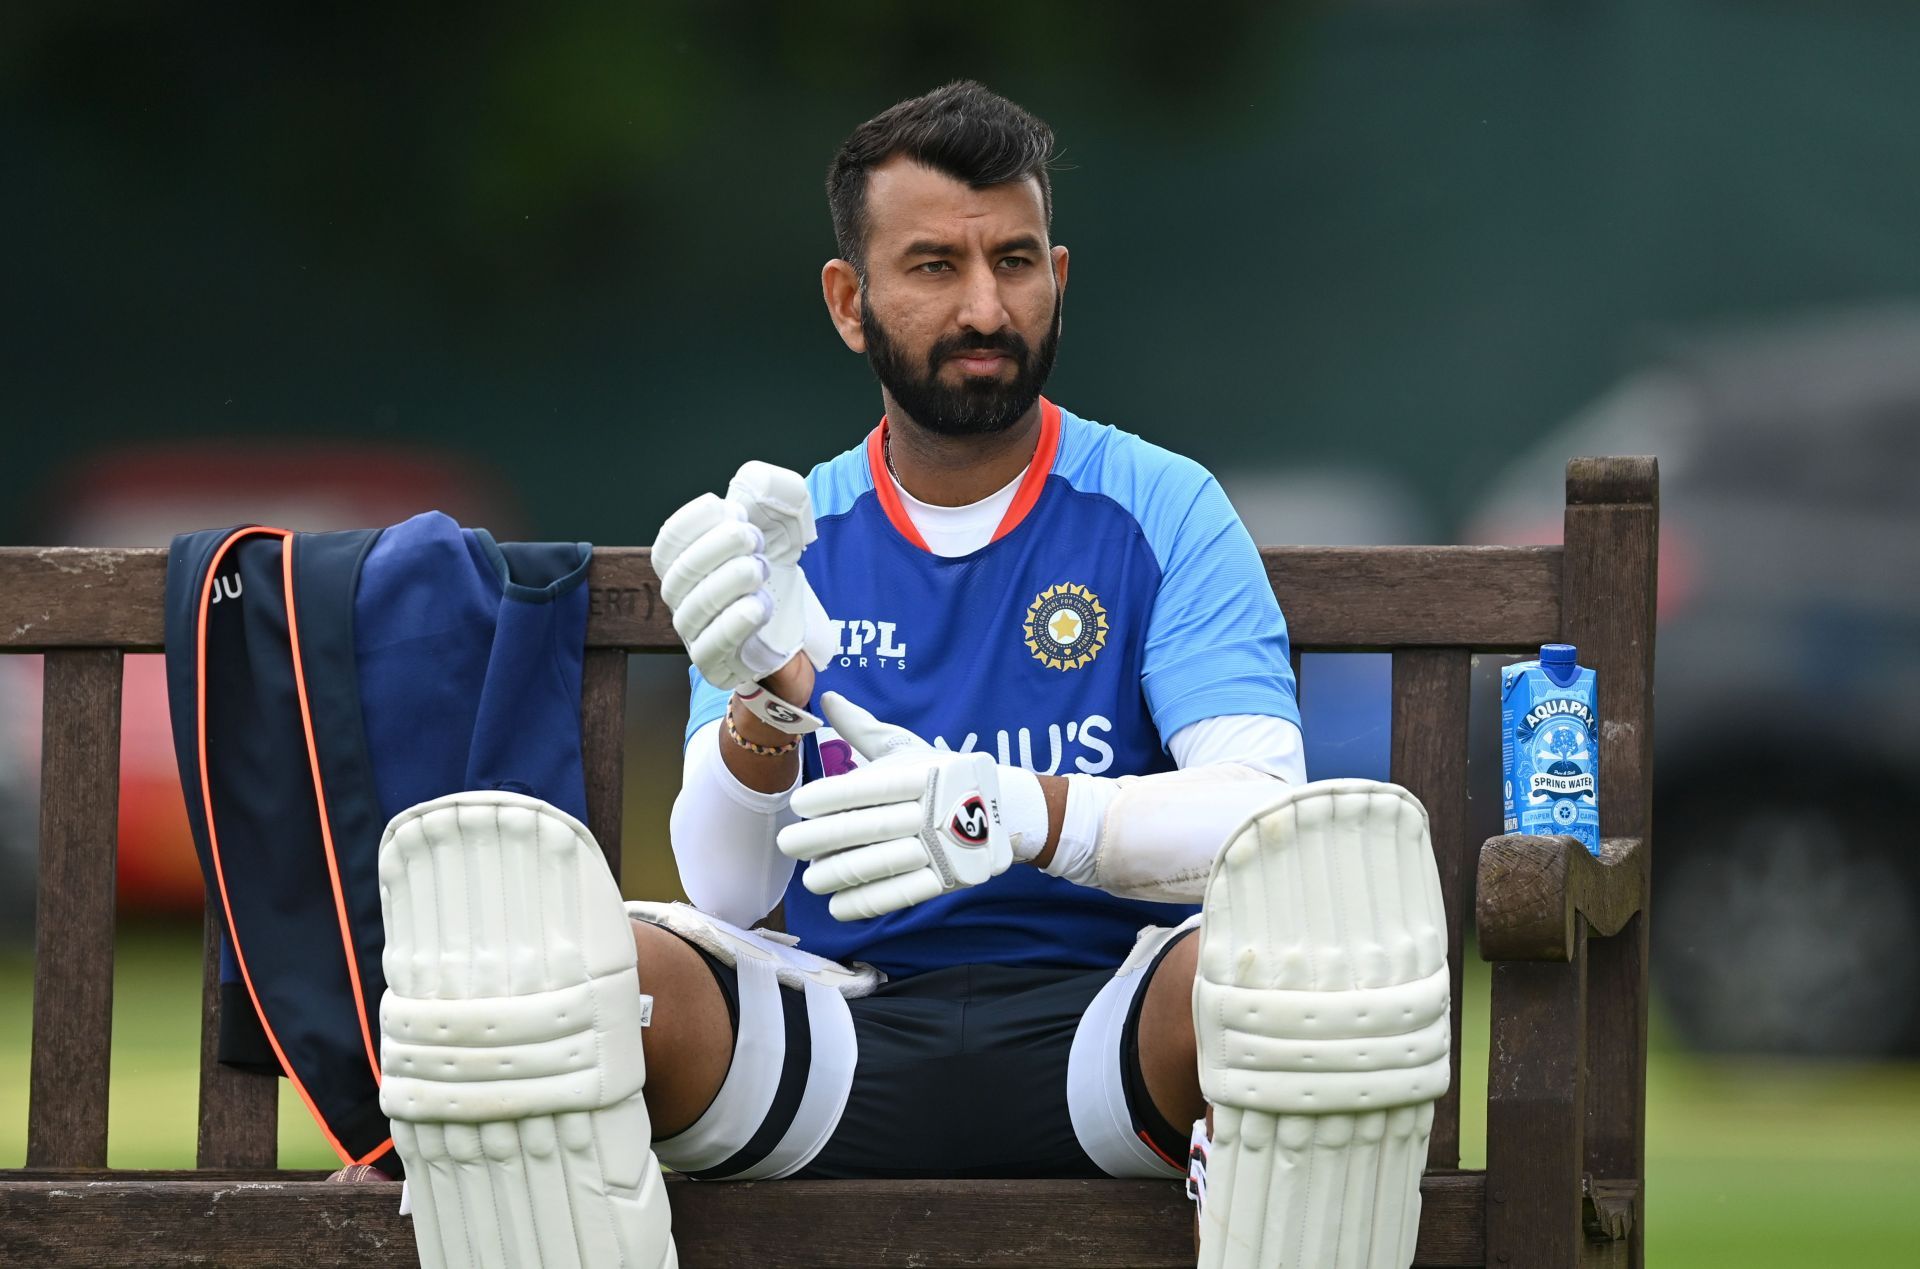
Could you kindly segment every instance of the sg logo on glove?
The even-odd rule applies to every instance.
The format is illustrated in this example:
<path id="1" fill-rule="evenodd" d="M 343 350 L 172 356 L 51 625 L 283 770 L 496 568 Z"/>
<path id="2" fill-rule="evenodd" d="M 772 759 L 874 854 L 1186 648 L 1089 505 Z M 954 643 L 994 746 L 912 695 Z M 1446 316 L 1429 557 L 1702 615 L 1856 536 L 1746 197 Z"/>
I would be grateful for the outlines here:
<path id="1" fill-rule="evenodd" d="M 826 692 L 820 708 L 841 739 L 865 760 L 867 765 L 809 782 L 794 793 L 790 806 L 803 819 L 780 830 L 776 844 L 785 855 L 808 863 L 801 882 L 812 893 L 830 896 L 829 911 L 839 920 L 864 919 L 895 911 L 951 891 L 982 883 L 1006 870 L 1012 862 L 1012 844 L 1000 817 L 998 768 L 990 754 L 941 751 L 905 728 L 885 723 L 837 693 Z"/>
<path id="2" fill-rule="evenodd" d="M 955 811 L 948 825 L 948 832 L 962 844 L 971 847 L 979 847 L 988 841 L 991 821 L 987 806 L 978 793 L 966 797 Z"/>

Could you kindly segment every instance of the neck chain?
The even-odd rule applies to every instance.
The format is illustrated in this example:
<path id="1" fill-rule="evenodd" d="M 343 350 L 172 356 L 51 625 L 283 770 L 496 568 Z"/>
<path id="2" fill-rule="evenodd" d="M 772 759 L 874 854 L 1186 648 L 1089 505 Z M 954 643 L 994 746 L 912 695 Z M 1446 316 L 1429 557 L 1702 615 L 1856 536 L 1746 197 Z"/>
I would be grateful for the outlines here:
<path id="1" fill-rule="evenodd" d="M 883 461 L 889 474 L 902 490 L 906 489 L 903 481 L 900 477 L 892 461 L 891 445 L 892 431 L 890 426 L 883 430 Z"/>

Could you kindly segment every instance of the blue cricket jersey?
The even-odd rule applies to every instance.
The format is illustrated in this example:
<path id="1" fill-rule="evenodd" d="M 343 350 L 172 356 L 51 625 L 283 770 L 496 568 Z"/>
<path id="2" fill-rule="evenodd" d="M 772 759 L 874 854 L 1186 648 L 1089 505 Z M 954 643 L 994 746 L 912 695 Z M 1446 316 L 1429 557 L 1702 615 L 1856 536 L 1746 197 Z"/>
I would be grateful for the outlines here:
<path id="1" fill-rule="evenodd" d="M 807 481 L 820 533 L 801 565 L 840 635 L 836 654 L 817 680 L 816 695 L 830 689 L 941 747 L 994 753 L 999 761 L 1044 774 L 1118 776 L 1171 770 L 1164 739 L 1197 720 L 1225 714 L 1259 714 L 1299 722 L 1285 624 L 1255 546 L 1214 478 L 1201 466 L 1123 431 L 1077 417 L 1044 400 L 1037 452 L 993 541 L 968 555 L 942 559 L 923 546 L 883 465 L 884 420 L 861 445 L 812 470 Z M 785 895 L 785 926 L 811 951 L 842 961 L 865 960 L 898 977 L 966 962 L 1111 968 L 1124 959 L 1140 926 L 1178 923 L 1195 908 L 1122 899 L 1017 865 L 992 880 L 877 918 L 842 923 L 794 876 Z M 804 779 L 835 774 L 852 766 L 851 747 L 825 728 L 805 745 Z M 723 715 L 727 697 L 694 672 L 688 736 Z"/>

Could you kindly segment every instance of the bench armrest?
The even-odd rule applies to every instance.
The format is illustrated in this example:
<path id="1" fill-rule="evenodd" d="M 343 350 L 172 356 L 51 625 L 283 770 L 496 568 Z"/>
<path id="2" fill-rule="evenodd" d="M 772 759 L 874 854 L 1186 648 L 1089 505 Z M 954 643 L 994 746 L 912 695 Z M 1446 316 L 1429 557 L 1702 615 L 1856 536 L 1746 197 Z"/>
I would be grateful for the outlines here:
<path id="1" fill-rule="evenodd" d="M 1575 839 L 1563 836 L 1502 835 L 1485 841 L 1478 863 L 1476 914 L 1479 951 L 1486 961 L 1566 962 L 1572 960 L 1577 920 L 1584 919 L 1594 933 L 1604 936 L 1618 933 L 1647 902 L 1647 851 L 1641 838 L 1610 838 L 1603 840 L 1601 856 L 1595 857 Z"/>

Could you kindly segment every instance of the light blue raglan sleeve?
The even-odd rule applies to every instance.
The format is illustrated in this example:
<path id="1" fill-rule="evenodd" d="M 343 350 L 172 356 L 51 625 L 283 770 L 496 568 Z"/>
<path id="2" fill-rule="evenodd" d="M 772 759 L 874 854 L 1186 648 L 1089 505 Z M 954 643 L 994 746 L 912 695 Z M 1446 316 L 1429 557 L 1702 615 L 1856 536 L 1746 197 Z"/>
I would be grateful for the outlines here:
<path id="1" fill-rule="evenodd" d="M 1158 732 L 1164 738 L 1199 720 L 1222 715 L 1266 715 L 1300 723 L 1285 622 L 1256 547 L 1217 481 L 1197 464 L 1179 458 L 1154 482 L 1153 497 L 1136 512 L 1163 572 L 1149 621 L 1143 660 L 1143 688 Z"/>
<path id="2" fill-rule="evenodd" d="M 700 729 L 707 724 L 718 720 L 724 715 L 730 694 L 709 684 L 701 675 L 697 668 L 689 666 L 691 693 L 689 719 L 683 738 L 683 750 Z"/>

